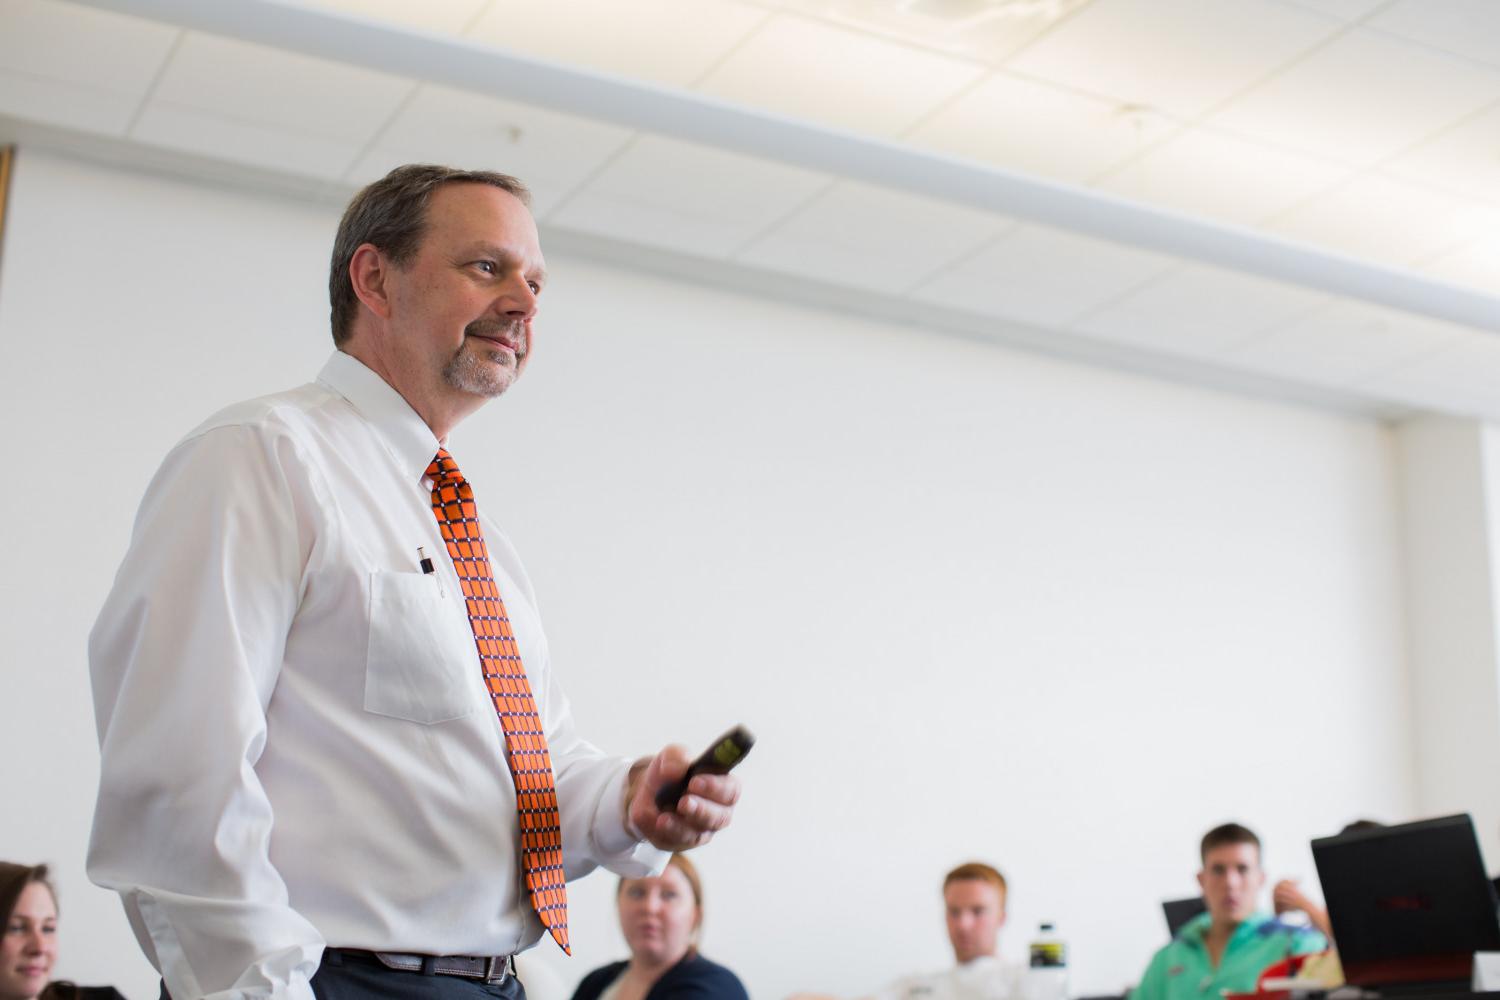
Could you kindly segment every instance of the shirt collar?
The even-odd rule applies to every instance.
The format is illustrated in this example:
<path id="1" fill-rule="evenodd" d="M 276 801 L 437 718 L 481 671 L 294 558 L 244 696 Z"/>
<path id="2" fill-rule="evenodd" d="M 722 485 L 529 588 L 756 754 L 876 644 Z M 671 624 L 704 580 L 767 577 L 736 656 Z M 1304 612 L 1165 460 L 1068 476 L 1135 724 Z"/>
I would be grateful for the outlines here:
<path id="1" fill-rule="evenodd" d="M 429 427 L 397 390 L 359 360 L 341 351 L 335 351 L 317 377 L 317 382 L 344 397 L 376 430 L 382 441 L 404 472 L 414 481 L 420 481 L 441 446 Z"/>
<path id="2" fill-rule="evenodd" d="M 1205 912 L 1197 915 L 1186 923 L 1179 931 L 1179 937 L 1202 946 L 1212 923 L 1212 915 Z M 1238 925 L 1230 938 L 1231 942 L 1259 932 L 1263 926 L 1273 919 L 1268 915 L 1257 911 Z"/>

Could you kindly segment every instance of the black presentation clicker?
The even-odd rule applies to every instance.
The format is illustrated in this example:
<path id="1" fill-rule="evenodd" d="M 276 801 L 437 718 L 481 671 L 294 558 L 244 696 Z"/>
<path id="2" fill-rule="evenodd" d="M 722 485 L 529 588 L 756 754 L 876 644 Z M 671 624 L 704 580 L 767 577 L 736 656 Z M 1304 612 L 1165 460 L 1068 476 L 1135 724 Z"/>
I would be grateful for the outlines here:
<path id="1" fill-rule="evenodd" d="M 689 782 L 696 774 L 724 774 L 740 763 L 754 745 L 754 737 L 744 726 L 736 726 L 717 740 L 691 764 L 682 778 L 662 786 L 656 794 L 655 805 L 663 812 L 674 811 Z"/>

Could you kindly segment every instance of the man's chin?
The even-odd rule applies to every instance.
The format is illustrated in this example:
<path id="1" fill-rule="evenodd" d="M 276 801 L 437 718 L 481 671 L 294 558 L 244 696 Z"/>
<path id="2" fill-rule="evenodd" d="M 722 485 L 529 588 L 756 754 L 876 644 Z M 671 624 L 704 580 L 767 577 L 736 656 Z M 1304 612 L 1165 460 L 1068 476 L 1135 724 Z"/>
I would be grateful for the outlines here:
<path id="1" fill-rule="evenodd" d="M 463 392 L 487 398 L 499 396 L 514 384 L 519 375 L 520 365 L 508 363 L 510 359 L 498 360 L 475 359 L 472 355 L 460 354 L 443 371 L 444 381 L 451 387 Z"/>

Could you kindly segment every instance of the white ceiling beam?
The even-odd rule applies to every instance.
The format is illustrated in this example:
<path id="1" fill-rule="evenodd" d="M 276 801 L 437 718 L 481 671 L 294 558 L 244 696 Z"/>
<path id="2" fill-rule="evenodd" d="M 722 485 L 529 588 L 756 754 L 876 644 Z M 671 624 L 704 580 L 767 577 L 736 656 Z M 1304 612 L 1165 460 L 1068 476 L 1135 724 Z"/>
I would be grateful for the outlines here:
<path id="1" fill-rule="evenodd" d="M 306 7 L 282 0 L 80 0 L 90 6 L 618 124 L 931 197 L 1119 243 L 1500 333 L 1500 298 L 1238 227 L 1221 225 L 1080 188 L 809 123 L 699 95 L 540 60 L 450 36 L 426 33 L 338 12 Z"/>

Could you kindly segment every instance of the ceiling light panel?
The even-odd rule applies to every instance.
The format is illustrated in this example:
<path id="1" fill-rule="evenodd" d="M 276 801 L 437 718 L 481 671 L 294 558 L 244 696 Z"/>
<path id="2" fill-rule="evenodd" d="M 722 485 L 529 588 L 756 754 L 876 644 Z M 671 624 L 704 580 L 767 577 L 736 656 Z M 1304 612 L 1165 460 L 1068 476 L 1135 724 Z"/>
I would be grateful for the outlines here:
<path id="1" fill-rule="evenodd" d="M 0 111 L 82 130 L 119 134 L 125 128 L 180 32 L 178 28 L 81 6 L 37 0 L 0 0 Z"/>
<path id="2" fill-rule="evenodd" d="M 1071 328 L 1106 340 L 1194 358 L 1214 358 L 1249 339 L 1279 327 L 1327 302 L 1327 296 L 1271 281 L 1215 268 L 1190 266 L 1163 277 L 1080 319 Z"/>
<path id="3" fill-rule="evenodd" d="M 1500 225 L 1500 207 L 1481 205 L 1376 173 L 1358 177 L 1335 192 L 1315 200 L 1279 219 L 1271 228 L 1295 240 L 1396 267 L 1415 265 Z"/>
<path id="4" fill-rule="evenodd" d="M 488 0 L 424 0 L 420 3 L 413 3 L 408 0 L 299 0 L 304 6 L 322 9 L 434 33 L 455 35 L 462 33 L 485 7 Z"/>
<path id="5" fill-rule="evenodd" d="M 1001 72 L 966 93 L 904 138 L 913 144 L 1031 174 L 1074 183 L 1085 182 L 1134 155 L 1177 125 L 1171 120 L 1150 110 L 1125 106 L 1023 79 Z"/>
<path id="6" fill-rule="evenodd" d="M 710 70 L 726 53 L 769 16 L 765 9 L 729 0 L 549 0 L 496 0 L 469 32 L 469 38 L 518 53 L 674 87 L 688 87 Z"/>
<path id="7" fill-rule="evenodd" d="M 1324 192 L 1352 174 L 1349 168 L 1302 154 L 1292 153 L 1214 130 L 1198 127 L 1171 139 L 1115 171 L 1099 183 L 1099 187 L 1135 201 L 1144 202 L 1232 224 L 1253 225 L 1263 221 L 1320 192 Z"/>
<path id="8" fill-rule="evenodd" d="M 914 298 L 942 306 L 1040 325 L 1065 325 L 1098 306 L 1173 268 L 1175 262 L 1163 256 L 1042 227 L 1024 226 L 997 240 L 992 246 L 934 277 L 911 293 Z"/>
<path id="9" fill-rule="evenodd" d="M 1211 119 L 1213 125 L 1355 166 L 1369 166 L 1447 128 L 1500 98 L 1500 72 L 1368 29 L 1356 28 L 1228 105 Z"/>
<path id="10" fill-rule="evenodd" d="M 437 162 L 466 168 L 496 170 L 520 177 L 532 189 L 535 215 L 541 218 L 627 142 L 633 133 L 624 128 L 431 84 L 423 85 L 376 141 L 374 148 L 355 167 L 350 178 L 362 184 L 378 178 L 394 166 L 410 162 Z"/>
<path id="11" fill-rule="evenodd" d="M 1366 21 L 1367 26 L 1396 34 L 1475 60 L 1500 67 L 1500 5 L 1491 0 L 1398 0 Z"/>
<path id="12" fill-rule="evenodd" d="M 1128 103 L 1147 106 L 1175 116 L 1194 117 L 1219 104 L 1342 28 L 1341 21 L 1271 0 L 1096 0 L 1006 63 L 1012 70 Z"/>
<path id="13" fill-rule="evenodd" d="M 994 64 L 1003 60 L 1088 0 L 783 0 L 780 6 L 848 27 L 950 54 Z"/>
<path id="14" fill-rule="evenodd" d="M 1500 293 L 1500 228 L 1493 227 L 1477 239 L 1423 265 L 1419 270 L 1433 278 L 1491 294 Z"/>
<path id="15" fill-rule="evenodd" d="M 836 284 L 887 294 L 902 294 L 934 272 L 1014 225 L 1011 220 L 933 200 L 845 180 L 735 257 L 742 262 Z"/>
<path id="16" fill-rule="evenodd" d="M 1497 105 L 1403 154 L 1390 162 L 1386 168 L 1387 172 L 1451 189 L 1495 202 L 1500 202 L 1500 105 Z"/>
<path id="17" fill-rule="evenodd" d="M 697 89 L 728 100 L 841 129 L 883 137 L 897 137 L 965 87 L 979 79 L 985 71 L 974 64 L 792 15 L 778 15 L 737 48 Z"/>
<path id="18" fill-rule="evenodd" d="M 1238 368 L 1317 384 L 1349 386 L 1434 354 L 1454 339 L 1472 333 L 1467 328 L 1414 316 L 1406 313 L 1358 303 L 1341 302 L 1292 323 L 1282 329 L 1249 341 L 1227 355 L 1229 363 Z"/>
<path id="19" fill-rule="evenodd" d="M 168 64 L 153 95 L 153 101 L 266 128 L 361 145 L 370 140 L 414 87 L 414 81 L 339 63 L 211 35 L 189 32 Z"/>
<path id="20" fill-rule="evenodd" d="M 791 214 L 832 180 L 825 175 L 678 140 L 648 135 L 633 144 L 587 185 L 549 216 L 548 222 L 578 231 L 716 258 L 726 257 L 779 217 Z"/>

